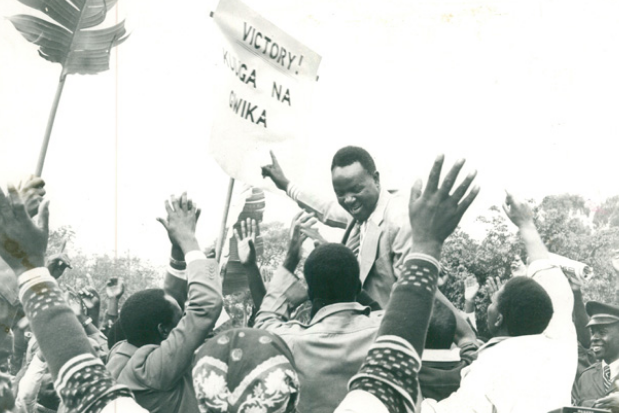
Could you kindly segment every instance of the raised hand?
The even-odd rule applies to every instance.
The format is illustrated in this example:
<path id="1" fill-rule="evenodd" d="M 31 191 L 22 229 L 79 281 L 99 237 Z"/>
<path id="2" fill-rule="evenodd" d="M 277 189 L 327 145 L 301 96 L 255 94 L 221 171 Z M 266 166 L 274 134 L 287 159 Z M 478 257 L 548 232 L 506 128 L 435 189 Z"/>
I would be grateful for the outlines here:
<path id="1" fill-rule="evenodd" d="M 120 299 L 120 298 L 124 293 L 124 285 L 122 279 L 115 277 L 111 277 L 106 284 L 106 294 L 108 298 Z"/>
<path id="2" fill-rule="evenodd" d="M 413 241 L 412 252 L 418 252 L 427 254 L 436 258 L 440 257 L 443 242 L 456 228 L 462 217 L 479 192 L 479 186 L 474 186 L 465 198 L 465 196 L 476 175 L 475 171 L 471 172 L 450 196 L 450 192 L 465 161 L 461 160 L 457 161 L 445 177 L 439 189 L 439 182 L 444 156 L 440 155 L 436 159 L 428 179 L 425 189 L 422 194 L 422 182 L 418 179 L 411 190 L 411 195 L 409 205 L 409 217 L 412 229 Z"/>
<path id="3" fill-rule="evenodd" d="M 17 189 L 22 199 L 28 213 L 33 218 L 38 212 L 39 205 L 41 204 L 46 193 L 44 188 L 45 184 L 44 180 L 39 177 L 31 176 L 24 183 L 20 183 Z"/>
<path id="4" fill-rule="evenodd" d="M 286 177 L 276 157 L 272 151 L 270 151 L 270 155 L 273 162 L 269 165 L 261 166 L 262 174 L 263 178 L 269 177 L 280 190 L 286 191 L 289 183 L 289 181 Z"/>
<path id="5" fill-rule="evenodd" d="M 464 281 L 465 287 L 464 298 L 465 296 L 465 301 L 472 301 L 477 294 L 480 288 L 479 284 L 476 277 L 473 275 L 469 275 L 471 276 L 466 277 Z"/>
<path id="6" fill-rule="evenodd" d="M 533 213 L 530 206 L 525 202 L 515 197 L 510 193 L 506 191 L 506 198 L 503 204 L 503 209 L 508 217 L 512 222 L 515 225 L 519 228 L 527 226 L 534 226 Z"/>
<path id="7" fill-rule="evenodd" d="M 39 207 L 39 218 L 36 224 L 28 213 L 21 197 L 14 186 L 8 186 L 8 197 L 0 188 L 0 256 L 13 270 L 17 276 L 30 269 L 44 266 L 49 232 L 48 224 L 49 220 L 49 201 L 42 202 Z"/>
<path id="8" fill-rule="evenodd" d="M 245 265 L 254 264 L 256 263 L 255 241 L 257 230 L 256 221 L 247 217 L 246 221 L 242 221 L 239 229 L 236 229 L 234 234 L 237 241 L 237 248 L 240 262 Z"/>
<path id="9" fill-rule="evenodd" d="M 301 254 L 303 242 L 307 239 L 307 235 L 302 233 L 302 228 L 308 228 L 314 225 L 317 220 L 312 213 L 309 213 L 302 211 L 296 215 L 293 221 L 291 230 L 291 237 L 286 257 L 283 266 L 293 274 L 301 258 Z"/>
<path id="10" fill-rule="evenodd" d="M 500 290 L 505 283 L 505 281 L 501 279 L 497 276 L 498 277 L 488 277 L 486 281 L 485 288 L 487 292 L 487 297 L 491 297 Z"/>
<path id="11" fill-rule="evenodd" d="M 72 268 L 70 260 L 68 256 L 65 251 L 67 242 L 66 238 L 63 242 L 59 253 L 50 256 L 47 260 L 47 267 L 51 275 L 56 279 L 60 278 L 64 272 L 67 268 L 71 269 Z"/>
<path id="12" fill-rule="evenodd" d="M 165 201 L 165 207 L 168 215 L 167 220 L 162 218 L 157 218 L 167 231 L 170 239 L 173 244 L 177 244 L 185 254 L 194 250 L 199 250 L 199 246 L 195 234 L 197 221 L 200 215 L 200 209 L 191 200 L 187 198 L 187 194 L 184 192 L 180 198 L 172 197 L 170 201 Z"/>

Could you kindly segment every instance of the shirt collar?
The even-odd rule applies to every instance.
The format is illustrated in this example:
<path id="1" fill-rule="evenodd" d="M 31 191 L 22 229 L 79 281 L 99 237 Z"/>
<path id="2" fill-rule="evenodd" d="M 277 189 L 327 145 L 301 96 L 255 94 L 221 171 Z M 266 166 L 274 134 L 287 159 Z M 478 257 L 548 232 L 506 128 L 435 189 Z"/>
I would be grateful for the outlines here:
<path id="1" fill-rule="evenodd" d="M 310 322 L 310 326 L 316 324 L 328 317 L 336 313 L 346 311 L 350 311 L 357 312 L 362 314 L 369 315 L 371 311 L 371 309 L 356 302 L 344 302 L 342 303 L 330 304 L 320 309 L 314 316 Z"/>
<path id="2" fill-rule="evenodd" d="M 616 360 L 609 364 L 611 373 L 611 379 L 617 377 L 619 374 L 619 360 Z M 602 365 L 603 367 L 608 364 L 603 359 L 602 361 Z"/>
<path id="3" fill-rule="evenodd" d="M 385 210 L 387 206 L 389 200 L 390 194 L 385 190 L 381 188 L 377 202 L 375 207 L 373 211 L 368 218 L 363 224 L 368 223 L 366 222 L 370 221 L 378 226 L 382 223 L 384 216 Z"/>

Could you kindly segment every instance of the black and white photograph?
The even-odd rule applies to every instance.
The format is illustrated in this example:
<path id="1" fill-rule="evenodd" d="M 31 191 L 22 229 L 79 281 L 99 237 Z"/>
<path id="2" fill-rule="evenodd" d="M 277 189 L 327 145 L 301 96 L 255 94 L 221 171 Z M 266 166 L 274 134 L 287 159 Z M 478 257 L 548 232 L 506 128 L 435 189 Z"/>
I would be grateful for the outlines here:
<path id="1" fill-rule="evenodd" d="M 358 0 L 182 0 L 168 3 L 139 0 L 0 0 L 0 413 L 619 413 L 619 183 L 619 3 L 611 0 Z"/>

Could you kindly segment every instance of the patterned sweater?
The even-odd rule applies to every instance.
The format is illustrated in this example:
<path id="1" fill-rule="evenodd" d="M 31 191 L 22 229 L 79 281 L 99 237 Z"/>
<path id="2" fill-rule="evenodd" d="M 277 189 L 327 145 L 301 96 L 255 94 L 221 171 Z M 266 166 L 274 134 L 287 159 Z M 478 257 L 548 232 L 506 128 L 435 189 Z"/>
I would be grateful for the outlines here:
<path id="1" fill-rule="evenodd" d="M 23 273 L 19 278 L 19 297 L 55 382 L 55 388 L 69 411 L 95 413 L 105 413 L 119 411 L 130 413 L 142 413 L 146 411 L 136 404 L 128 388 L 116 384 L 102 362 L 95 354 L 79 321 L 64 299 L 56 281 L 50 274 L 47 268 L 41 267 Z"/>

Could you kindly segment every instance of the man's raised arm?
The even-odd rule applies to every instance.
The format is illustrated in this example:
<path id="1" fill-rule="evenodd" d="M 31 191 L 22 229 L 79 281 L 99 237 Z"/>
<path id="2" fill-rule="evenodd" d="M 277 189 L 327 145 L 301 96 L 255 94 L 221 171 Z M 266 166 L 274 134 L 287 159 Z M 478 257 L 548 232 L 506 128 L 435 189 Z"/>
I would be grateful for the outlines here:
<path id="1" fill-rule="evenodd" d="M 549 260 L 550 256 L 534 224 L 532 210 L 525 202 L 508 193 L 503 208 L 510 220 L 518 227 L 520 236 L 527 251 L 530 263 L 528 267 L 528 275 L 538 282 L 546 291 L 551 299 L 554 312 L 550 322 L 544 333 L 547 337 L 556 338 L 570 336 L 577 337 L 572 319 L 574 297 L 567 278 L 559 267 L 552 264 Z"/>
<path id="2" fill-rule="evenodd" d="M 310 212 L 314 212 L 316 217 L 324 224 L 332 227 L 345 228 L 348 223 L 352 218 L 349 213 L 345 210 L 334 200 L 327 200 L 314 194 L 304 191 L 296 185 L 288 180 L 276 157 L 271 150 L 272 163 L 262 167 L 262 175 L 271 179 L 278 189 L 286 192 L 288 196 L 296 202 L 303 209 Z"/>

